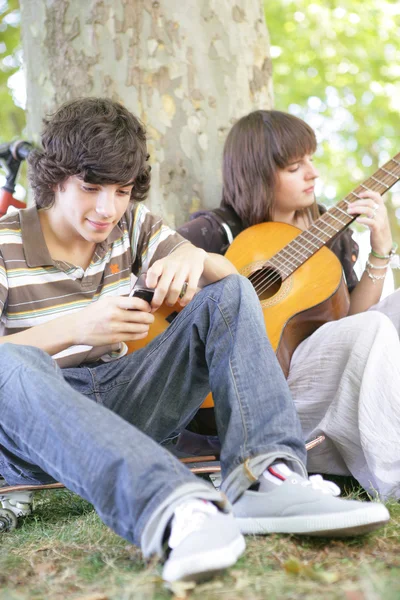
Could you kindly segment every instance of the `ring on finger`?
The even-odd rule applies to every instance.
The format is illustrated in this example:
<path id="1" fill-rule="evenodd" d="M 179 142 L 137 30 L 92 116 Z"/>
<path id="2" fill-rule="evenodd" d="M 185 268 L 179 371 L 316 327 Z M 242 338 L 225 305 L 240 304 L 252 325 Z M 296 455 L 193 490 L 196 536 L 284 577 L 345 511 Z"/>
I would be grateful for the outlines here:
<path id="1" fill-rule="evenodd" d="M 379 205 L 375 203 L 372 208 L 372 214 L 370 218 L 373 219 L 375 219 L 376 214 L 379 208 Z"/>
<path id="2" fill-rule="evenodd" d="M 188 284 L 188 282 L 184 282 L 180 293 L 179 296 L 180 300 L 181 299 L 185 296 L 187 290 Z"/>

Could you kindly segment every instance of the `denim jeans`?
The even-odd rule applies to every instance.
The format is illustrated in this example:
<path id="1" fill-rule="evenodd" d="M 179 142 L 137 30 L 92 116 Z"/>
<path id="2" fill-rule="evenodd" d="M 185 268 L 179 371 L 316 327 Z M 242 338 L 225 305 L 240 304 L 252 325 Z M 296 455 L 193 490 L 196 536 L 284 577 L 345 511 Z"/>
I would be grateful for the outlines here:
<path id="1" fill-rule="evenodd" d="M 295 471 L 305 474 L 305 453 L 303 437 L 289 389 L 266 335 L 262 312 L 256 294 L 247 279 L 233 275 L 203 289 L 173 321 L 166 331 L 143 348 L 116 361 L 61 370 L 45 352 L 32 347 L 4 344 L 0 346 L 0 472 L 9 484 L 61 481 L 70 489 L 91 502 L 105 523 L 130 542 L 139 544 L 147 526 L 146 545 L 150 548 L 149 533 L 160 519 L 160 506 L 164 514 L 182 495 L 215 497 L 209 486 L 191 474 L 189 470 L 158 444 L 178 434 L 192 418 L 211 388 L 214 397 L 216 422 L 221 443 L 221 463 L 224 492 L 233 503 L 276 457 L 286 459 Z"/>

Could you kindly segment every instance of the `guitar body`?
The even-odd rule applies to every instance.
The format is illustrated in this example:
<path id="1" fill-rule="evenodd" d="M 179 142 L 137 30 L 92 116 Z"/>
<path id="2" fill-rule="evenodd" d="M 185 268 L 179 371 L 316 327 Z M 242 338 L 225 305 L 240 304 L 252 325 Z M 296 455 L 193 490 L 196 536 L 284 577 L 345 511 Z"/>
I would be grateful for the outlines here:
<path id="1" fill-rule="evenodd" d="M 249 278 L 260 300 L 267 333 L 284 373 L 288 375 L 291 357 L 297 346 L 323 324 L 347 316 L 349 307 L 349 294 L 343 279 L 341 262 L 325 245 L 354 221 L 355 217 L 347 212 L 348 205 L 364 190 L 373 190 L 383 194 L 400 179 L 400 152 L 361 184 L 343 200 L 320 216 L 305 232 L 291 225 L 275 222 L 264 223 L 250 227 L 239 234 L 228 249 L 226 256 L 236 267 L 241 274 Z M 171 315 L 180 311 L 179 305 L 170 308 L 163 305 L 155 315 L 155 320 L 146 339 L 128 344 L 130 351 L 138 350 L 165 330 L 171 320 Z M 202 407 L 213 406 L 211 393 Z"/>
<path id="2" fill-rule="evenodd" d="M 284 280 L 284 273 L 277 270 L 273 277 L 278 280 L 272 287 L 260 295 L 260 299 L 267 333 L 284 373 L 288 375 L 291 356 L 298 345 L 324 323 L 347 316 L 349 305 L 349 295 L 342 276 L 342 266 L 335 254 L 323 246 L 291 275 Z M 236 267 L 241 274 L 248 277 L 263 267 L 265 263 L 298 235 L 301 231 L 295 227 L 286 224 L 273 222 L 260 224 L 246 229 L 236 237 L 225 255 Z M 149 335 L 145 339 L 128 343 L 129 351 L 134 351 L 145 346 L 168 327 L 173 318 L 182 308 L 178 305 L 170 308 L 164 304 L 155 314 L 155 320 L 149 331 Z M 211 393 L 202 407 L 213 407 Z"/>
<path id="3" fill-rule="evenodd" d="M 282 270 L 278 266 L 274 278 L 278 281 L 263 293 L 259 295 L 268 337 L 276 353 L 284 373 L 288 375 L 291 356 L 298 345 L 324 323 L 341 318 L 347 315 L 349 307 L 349 295 L 342 276 L 342 265 L 334 253 L 324 246 L 320 249 L 286 279 L 284 273 L 284 261 Z M 240 233 L 233 241 L 225 255 L 236 267 L 241 274 L 247 277 L 263 267 L 265 263 L 302 232 L 298 228 L 282 223 L 270 222 L 253 226 Z M 267 279 L 271 279 L 270 272 Z"/>

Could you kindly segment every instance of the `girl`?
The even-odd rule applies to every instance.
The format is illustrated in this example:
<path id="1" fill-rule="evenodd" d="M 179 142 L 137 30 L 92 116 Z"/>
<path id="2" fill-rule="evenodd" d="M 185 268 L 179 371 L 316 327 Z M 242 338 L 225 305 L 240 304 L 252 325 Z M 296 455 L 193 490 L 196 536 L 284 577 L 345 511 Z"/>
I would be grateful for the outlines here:
<path id="1" fill-rule="evenodd" d="M 330 247 L 341 261 L 350 295 L 350 316 L 324 325 L 299 345 L 292 357 L 288 380 L 307 440 L 321 433 L 325 434 L 326 441 L 308 453 L 308 471 L 354 476 L 369 493 L 400 498 L 400 344 L 400 297 L 398 291 L 379 303 L 385 275 L 391 256 L 395 253 L 386 209 L 381 196 L 372 190 L 364 190 L 348 207 L 348 213 L 370 229 L 371 251 L 362 278 L 358 281 L 353 268 L 359 250 L 348 229 L 336 237 Z M 182 235 L 207 251 L 224 253 L 235 235 L 249 226 L 268 221 L 277 221 L 293 225 L 302 230 L 306 230 L 325 209 L 315 202 L 314 185 L 318 174 L 313 162 L 316 140 L 313 130 L 302 120 L 283 112 L 258 110 L 240 119 L 232 128 L 225 143 L 223 161 L 223 190 L 221 207 L 215 211 L 196 213 L 193 219 L 178 230 Z"/>

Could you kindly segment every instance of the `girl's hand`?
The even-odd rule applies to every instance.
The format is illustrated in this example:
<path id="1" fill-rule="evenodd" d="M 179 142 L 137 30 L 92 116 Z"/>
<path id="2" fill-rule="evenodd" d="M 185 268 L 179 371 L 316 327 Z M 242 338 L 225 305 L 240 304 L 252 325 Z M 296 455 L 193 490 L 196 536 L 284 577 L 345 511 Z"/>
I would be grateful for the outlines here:
<path id="1" fill-rule="evenodd" d="M 349 204 L 347 211 L 349 215 L 361 215 L 356 218 L 356 221 L 368 227 L 371 233 L 370 241 L 372 249 L 379 254 L 386 255 L 389 253 L 393 245 L 392 236 L 387 211 L 381 195 L 373 191 L 364 191 L 359 194 L 359 199 Z"/>

